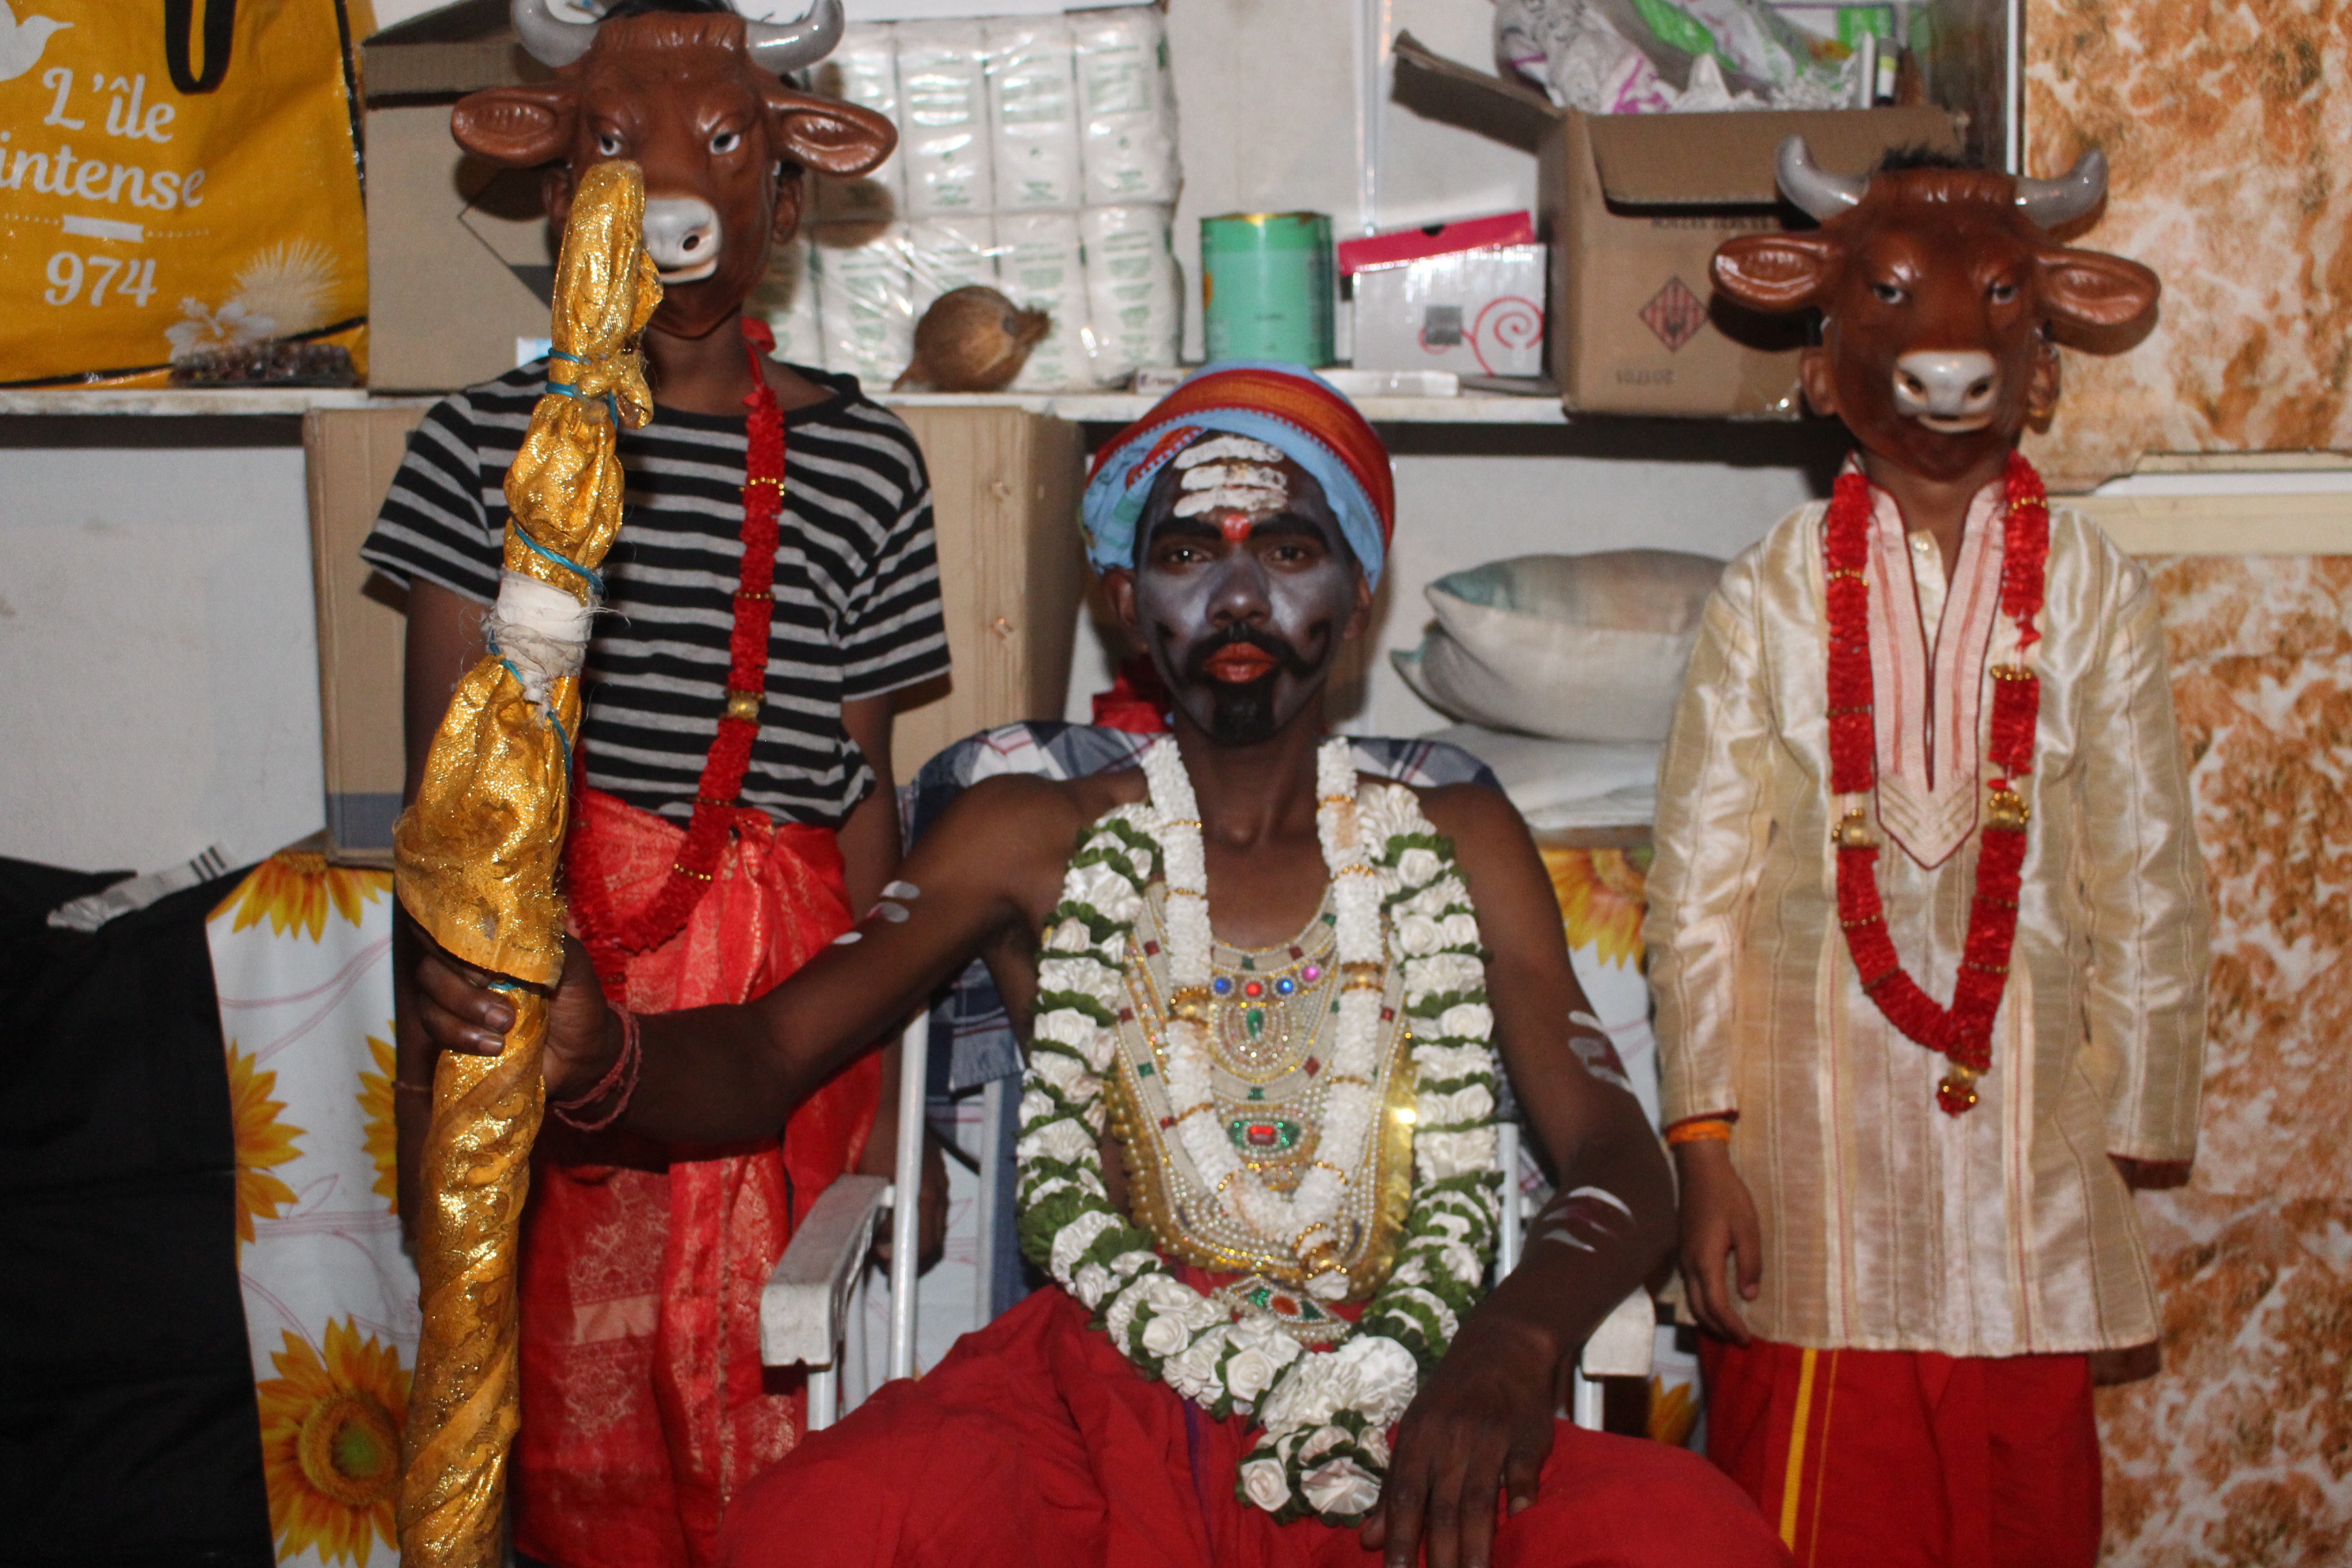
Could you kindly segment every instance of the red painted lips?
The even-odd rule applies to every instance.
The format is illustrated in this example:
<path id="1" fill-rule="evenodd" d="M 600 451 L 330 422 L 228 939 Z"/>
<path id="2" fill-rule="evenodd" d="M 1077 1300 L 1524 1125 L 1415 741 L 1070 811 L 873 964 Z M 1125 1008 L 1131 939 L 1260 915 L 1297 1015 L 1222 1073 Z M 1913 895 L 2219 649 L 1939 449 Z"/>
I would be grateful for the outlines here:
<path id="1" fill-rule="evenodd" d="M 1211 679 L 1223 683 L 1244 684 L 1261 679 L 1276 669 L 1279 661 L 1272 653 L 1248 643 L 1234 643 L 1209 657 L 1202 667 Z"/>

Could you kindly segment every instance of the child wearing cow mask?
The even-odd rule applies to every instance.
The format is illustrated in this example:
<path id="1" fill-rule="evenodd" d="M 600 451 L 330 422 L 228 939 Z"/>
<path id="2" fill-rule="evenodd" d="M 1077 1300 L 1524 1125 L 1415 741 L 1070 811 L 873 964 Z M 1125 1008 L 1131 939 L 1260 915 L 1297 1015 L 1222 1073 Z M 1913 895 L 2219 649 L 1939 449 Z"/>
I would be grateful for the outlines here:
<path id="1" fill-rule="evenodd" d="M 597 25 L 564 19 L 541 0 L 513 0 L 514 26 L 553 79 L 474 94 L 457 106 L 452 130 L 469 153 L 511 167 L 542 167 L 551 224 L 562 229 L 578 175 L 594 162 L 627 158 L 646 173 L 646 242 L 665 291 L 644 341 L 656 406 L 651 424 L 620 437 L 628 498 L 588 657 L 565 883 L 574 924 L 613 1002 L 640 1013 L 745 1001 L 772 988 L 884 896 L 900 852 L 890 741 L 892 693 L 948 672 L 928 479 L 911 433 L 848 378 L 781 364 L 743 302 L 801 216 L 803 169 L 850 176 L 880 163 L 896 141 L 887 121 L 782 82 L 830 50 L 843 26 L 839 0 L 818 0 L 801 23 L 749 25 L 719 0 L 620 0 Z M 539 1145 L 521 1262 L 521 1424 L 512 1470 L 517 1548 L 567 1568 L 697 1568 L 714 1560 L 718 1519 L 734 1489 L 791 1448 L 802 1426 L 800 1397 L 767 1388 L 755 1342 L 758 1291 L 810 1201 L 847 1168 L 887 1169 L 887 1061 L 866 1057 L 793 1115 L 781 1140 L 690 1149 L 547 1122 Z M 507 508 L 501 487 L 537 399 L 568 367 L 540 361 L 436 404 L 416 433 L 362 555 L 411 591 L 406 665 L 411 795 L 452 685 L 482 654 L 484 616 L 498 595 Z M 413 1156 L 431 1100 L 405 956 L 400 963 L 403 1213 L 413 1213 Z M 925 1192 L 927 1229 L 936 1234 L 944 1195 L 935 1165 Z"/>
<path id="2" fill-rule="evenodd" d="M 2156 606 L 2146 574 L 2080 514 L 2050 505 L 2017 437 L 2053 411 L 2060 376 L 2051 330 L 2122 340 L 2152 320 L 2158 281 L 2137 263 L 2053 244 L 2042 231 L 2088 214 L 2104 195 L 2105 162 L 2093 153 L 2063 181 L 2018 180 L 1918 155 L 1890 159 L 1865 181 L 1823 174 L 1794 137 L 1780 151 L 1781 186 L 1822 227 L 1730 240 L 1715 256 L 1717 287 L 1753 309 L 1819 311 L 1822 334 L 1801 363 L 1808 402 L 1843 419 L 1859 446 L 1827 503 L 1802 508 L 1728 568 L 1708 609 L 1664 761 L 1647 927 L 1668 1132 L 1681 1179 L 1683 1280 L 1704 1328 L 1710 1455 L 1753 1495 L 1802 1564 L 2090 1565 L 2097 1555 L 2102 1511 L 2091 1359 L 2155 1342 L 2160 1320 L 2129 1188 L 2185 1179 L 2198 1113 L 2209 916 Z"/>

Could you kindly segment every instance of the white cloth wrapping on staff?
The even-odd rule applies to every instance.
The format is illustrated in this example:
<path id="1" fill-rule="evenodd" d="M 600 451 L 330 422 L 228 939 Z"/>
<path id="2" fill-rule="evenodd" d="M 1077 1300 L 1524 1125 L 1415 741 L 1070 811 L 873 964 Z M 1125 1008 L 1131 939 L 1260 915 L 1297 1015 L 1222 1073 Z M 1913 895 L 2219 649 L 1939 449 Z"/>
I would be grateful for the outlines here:
<path id="1" fill-rule="evenodd" d="M 584 603 L 568 592 L 524 574 L 504 570 L 498 599 L 483 626 L 488 641 L 513 668 L 528 698 L 544 713 L 550 711 L 550 692 L 554 680 L 577 675 L 583 668 L 594 603 Z"/>

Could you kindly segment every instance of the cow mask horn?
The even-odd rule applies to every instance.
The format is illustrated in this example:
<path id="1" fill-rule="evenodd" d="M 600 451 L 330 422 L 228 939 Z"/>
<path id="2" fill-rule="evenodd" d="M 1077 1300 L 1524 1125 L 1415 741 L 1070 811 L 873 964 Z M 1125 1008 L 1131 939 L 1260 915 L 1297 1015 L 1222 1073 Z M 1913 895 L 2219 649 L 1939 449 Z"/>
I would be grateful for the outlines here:
<path id="1" fill-rule="evenodd" d="M 2105 196 L 2107 180 L 2106 159 L 2100 150 L 2085 151 L 2066 175 L 2052 181 L 2021 176 L 2016 181 L 2016 203 L 2029 219 L 2046 231 L 2092 211 Z M 1802 136 L 1791 136 L 1782 141 L 1777 154 L 1777 177 L 1781 189 L 1796 206 L 1822 223 L 1858 205 L 1868 185 L 1865 178 L 1833 174 L 1818 168 Z"/>
<path id="2" fill-rule="evenodd" d="M 747 48 L 754 59 L 764 68 L 781 75 L 820 61 L 838 44 L 845 23 L 842 0 L 814 0 L 802 19 L 788 26 L 747 20 Z M 511 19 L 523 47 L 535 58 L 552 68 L 571 65 L 585 55 L 594 40 L 599 23 L 568 21 L 553 14 L 549 0 L 512 0 Z"/>

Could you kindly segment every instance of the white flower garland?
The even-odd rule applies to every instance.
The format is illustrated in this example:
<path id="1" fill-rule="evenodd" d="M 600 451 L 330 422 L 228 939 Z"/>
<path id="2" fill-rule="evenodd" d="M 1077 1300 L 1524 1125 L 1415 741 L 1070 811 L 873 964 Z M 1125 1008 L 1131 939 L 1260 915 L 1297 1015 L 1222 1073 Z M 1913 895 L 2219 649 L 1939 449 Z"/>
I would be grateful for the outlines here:
<path id="1" fill-rule="evenodd" d="M 1344 977 L 1372 976 L 1348 964 L 1379 964 L 1385 911 L 1387 955 L 1401 968 L 1417 1084 L 1413 1194 L 1394 1268 L 1348 1340 L 1332 1353 L 1308 1354 L 1272 1320 L 1240 1317 L 1181 1281 L 1155 1251 L 1152 1237 L 1108 1204 L 1098 1143 L 1106 1121 L 1102 1078 L 1113 1066 L 1129 938 L 1156 868 L 1167 881 L 1171 1001 L 1206 1000 L 1211 941 L 1198 812 L 1175 744 L 1163 741 L 1144 757 L 1152 799 L 1106 814 L 1080 845 L 1044 945 L 1017 1145 L 1023 1250 L 1081 1301 L 1131 1361 L 1217 1417 L 1255 1412 L 1264 1432 L 1240 1468 L 1239 1490 L 1281 1521 L 1313 1514 L 1333 1524 L 1359 1523 L 1377 1499 L 1389 1460 L 1388 1433 L 1481 1292 L 1499 1212 L 1494 1058 L 1478 927 L 1450 848 L 1403 787 L 1357 788 L 1349 742 L 1335 738 L 1318 753 L 1318 832 L 1334 880 L 1339 958 Z M 1333 1232 L 1344 1183 L 1318 1168 L 1286 1199 L 1241 1165 L 1229 1142 L 1186 1127 L 1184 1149 L 1234 1216 L 1269 1239 L 1297 1247 L 1318 1295 L 1345 1294 Z M 1381 992 L 1343 984 L 1333 1074 L 1372 1080 L 1379 1047 Z M 1179 1108 L 1209 1100 L 1203 1005 L 1170 1022 L 1169 1093 Z M 1360 1169 L 1381 1113 L 1369 1090 L 1337 1085 L 1327 1100 L 1325 1142 Z"/>

